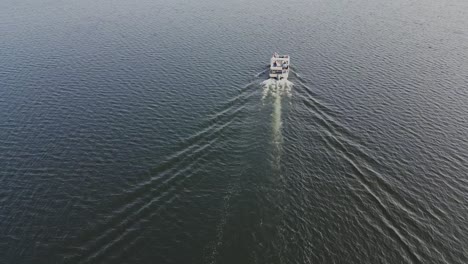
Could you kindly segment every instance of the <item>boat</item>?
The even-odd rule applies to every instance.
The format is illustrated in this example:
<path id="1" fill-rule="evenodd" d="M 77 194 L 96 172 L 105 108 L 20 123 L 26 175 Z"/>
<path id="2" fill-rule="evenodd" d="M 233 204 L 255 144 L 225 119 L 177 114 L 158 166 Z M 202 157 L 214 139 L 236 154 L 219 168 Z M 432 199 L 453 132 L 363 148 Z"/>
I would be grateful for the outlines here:
<path id="1" fill-rule="evenodd" d="M 278 80 L 287 79 L 289 75 L 290 65 L 290 59 L 289 55 L 279 55 L 279 54 L 275 52 L 271 59 L 270 66 L 270 70 L 269 74 L 270 78 L 273 78 Z"/>

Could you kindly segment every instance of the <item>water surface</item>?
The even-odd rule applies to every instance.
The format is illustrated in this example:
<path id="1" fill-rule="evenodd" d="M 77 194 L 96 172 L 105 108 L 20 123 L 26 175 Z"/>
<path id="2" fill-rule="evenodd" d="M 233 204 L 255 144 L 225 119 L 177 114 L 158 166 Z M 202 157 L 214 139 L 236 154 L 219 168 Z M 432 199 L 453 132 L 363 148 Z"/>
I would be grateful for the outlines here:
<path id="1" fill-rule="evenodd" d="M 468 263 L 468 119 L 468 4 L 463 0 L 429 2 L 420 0 L 334 1 L 209 1 L 177 0 L 22 1 L 0 0 L 0 217 L 0 263 Z M 293 68 L 289 84 L 265 83 L 268 59 L 274 51 L 291 55 Z"/>

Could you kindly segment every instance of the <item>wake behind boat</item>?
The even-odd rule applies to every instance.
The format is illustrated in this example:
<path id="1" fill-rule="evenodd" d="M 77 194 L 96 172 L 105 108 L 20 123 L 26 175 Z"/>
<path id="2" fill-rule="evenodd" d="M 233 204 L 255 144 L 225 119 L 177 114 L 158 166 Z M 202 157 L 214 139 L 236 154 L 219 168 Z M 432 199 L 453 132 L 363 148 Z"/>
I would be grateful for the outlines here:
<path id="1" fill-rule="evenodd" d="M 275 52 L 270 62 L 270 70 L 269 74 L 270 78 L 274 78 L 278 80 L 287 79 L 289 75 L 290 62 L 290 58 L 289 55 L 279 55 L 279 54 Z"/>

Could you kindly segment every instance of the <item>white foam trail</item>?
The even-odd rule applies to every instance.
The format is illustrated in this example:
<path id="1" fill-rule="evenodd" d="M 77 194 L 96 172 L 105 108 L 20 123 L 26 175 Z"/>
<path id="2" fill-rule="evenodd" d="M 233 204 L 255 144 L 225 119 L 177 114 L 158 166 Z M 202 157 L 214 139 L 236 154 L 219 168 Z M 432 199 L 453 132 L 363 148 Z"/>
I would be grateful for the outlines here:
<path id="1" fill-rule="evenodd" d="M 276 169 L 280 169 L 280 165 L 282 146 L 283 139 L 282 136 L 282 116 L 282 96 L 287 95 L 285 96 L 291 97 L 291 88 L 294 84 L 292 82 L 285 80 L 278 80 L 270 79 L 265 81 L 261 83 L 264 87 L 262 101 L 268 96 L 274 97 L 273 105 L 272 122 L 272 141 L 274 148 L 274 165 Z"/>
<path id="2" fill-rule="evenodd" d="M 282 113 L 281 108 L 282 108 L 281 101 L 281 96 L 279 86 L 278 87 L 277 85 L 276 90 L 273 94 L 274 98 L 275 98 L 273 106 L 272 122 L 273 138 L 273 143 L 278 146 L 281 145 L 282 141 L 282 136 L 281 129 L 282 125 L 281 116 Z"/>
<path id="3" fill-rule="evenodd" d="M 287 80 L 283 80 L 267 79 L 261 83 L 263 87 L 263 93 L 262 100 L 263 100 L 269 95 L 275 96 L 275 94 L 284 95 L 288 96 L 289 98 L 291 95 L 291 88 L 293 87 L 293 83 Z"/>

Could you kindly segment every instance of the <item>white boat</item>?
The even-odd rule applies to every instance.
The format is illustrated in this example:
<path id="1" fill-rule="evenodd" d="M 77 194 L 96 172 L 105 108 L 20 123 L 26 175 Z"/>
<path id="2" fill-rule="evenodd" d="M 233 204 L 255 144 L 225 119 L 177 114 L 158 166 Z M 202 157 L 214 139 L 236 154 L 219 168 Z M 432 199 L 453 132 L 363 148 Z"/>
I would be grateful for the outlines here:
<path id="1" fill-rule="evenodd" d="M 271 59 L 270 66 L 270 70 L 269 74 L 270 78 L 274 78 L 279 80 L 286 79 L 287 79 L 289 75 L 290 65 L 290 59 L 289 55 L 279 55 L 278 53 L 274 53 L 273 57 Z"/>

